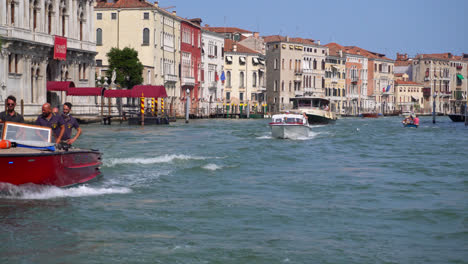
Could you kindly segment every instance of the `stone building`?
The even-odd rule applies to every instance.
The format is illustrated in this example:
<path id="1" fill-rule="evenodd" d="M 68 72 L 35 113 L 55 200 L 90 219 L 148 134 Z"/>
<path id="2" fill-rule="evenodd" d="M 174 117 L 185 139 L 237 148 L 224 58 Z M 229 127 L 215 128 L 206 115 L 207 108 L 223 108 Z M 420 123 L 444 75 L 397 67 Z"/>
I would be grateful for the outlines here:
<path id="1" fill-rule="evenodd" d="M 75 105 L 73 110 L 77 114 L 95 113 L 98 109 L 96 106 L 99 101 L 96 97 L 73 97 L 68 95 L 67 90 L 69 86 L 84 87 L 95 87 L 94 67 L 95 49 L 95 43 L 93 31 L 93 1 L 85 0 L 38 0 L 36 1 L 1 1 L 0 6 L 0 36 L 2 43 L 0 62 L 0 107 L 3 107 L 4 101 L 9 94 L 16 96 L 17 100 L 24 102 L 24 112 L 26 119 L 31 118 L 40 113 L 42 103 L 49 102 L 54 106 L 59 106 L 68 100 Z M 59 82 L 60 89 L 53 89 L 47 82 Z"/>
<path id="2" fill-rule="evenodd" d="M 226 78 L 224 88 L 224 103 L 232 106 L 235 112 L 239 112 L 241 108 L 246 109 L 255 110 L 256 106 L 258 111 L 260 107 L 265 101 L 266 84 L 265 81 L 265 60 L 263 55 L 240 44 L 229 39 L 225 39 L 224 45 L 225 49 L 225 62 L 224 69 Z"/>
<path id="3" fill-rule="evenodd" d="M 326 58 L 325 71 L 325 95 L 330 101 L 331 106 L 331 110 L 337 113 L 341 114 L 345 114 L 343 106 L 346 101 L 346 60 L 347 55 L 344 51 L 344 47 L 336 43 L 329 43 L 324 46 L 328 47 L 328 54 Z"/>
<path id="4" fill-rule="evenodd" d="M 177 15 L 175 11 L 169 12 L 159 7 L 156 1 L 154 5 L 145 1 L 135 0 L 124 0 L 108 1 L 98 0 L 94 10 L 95 29 L 97 50 L 96 60 L 97 76 L 105 76 L 109 65 L 106 54 L 114 47 L 121 49 L 128 47 L 135 49 L 144 68 L 142 75 L 144 84 L 165 86 L 167 97 L 164 106 L 169 115 L 182 115 L 184 111 L 181 101 L 181 86 L 179 72 L 179 68 L 181 61 L 181 32 L 180 28 L 181 20 Z M 158 107 L 160 112 L 161 103 L 159 99 Z"/>
<path id="5" fill-rule="evenodd" d="M 201 100 L 201 108 L 206 110 L 201 114 L 206 115 L 212 113 L 218 108 L 222 106 L 224 89 L 223 80 L 220 80 L 224 70 L 224 36 L 220 34 L 204 29 L 202 29 L 202 65 L 200 94 Z"/>

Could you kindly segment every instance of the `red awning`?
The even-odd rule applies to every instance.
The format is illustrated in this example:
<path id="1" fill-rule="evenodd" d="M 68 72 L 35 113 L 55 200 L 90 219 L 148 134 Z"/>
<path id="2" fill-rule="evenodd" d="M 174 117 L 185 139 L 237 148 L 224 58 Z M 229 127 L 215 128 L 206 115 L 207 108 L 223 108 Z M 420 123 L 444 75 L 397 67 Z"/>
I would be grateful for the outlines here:
<path id="1" fill-rule="evenodd" d="M 75 87 L 75 85 L 73 82 L 59 81 L 47 81 L 47 91 L 66 91 L 71 87 Z"/>
<path id="2" fill-rule="evenodd" d="M 128 90 L 127 89 L 123 90 L 105 90 L 104 93 L 104 97 L 116 98 L 133 97 L 135 97 L 131 95 L 132 90 Z"/>
<path id="3" fill-rule="evenodd" d="M 166 91 L 164 86 L 143 85 L 137 85 L 133 87 L 132 92 L 133 97 L 137 97 L 156 98 L 163 98 L 167 97 Z"/>
<path id="4" fill-rule="evenodd" d="M 102 96 L 103 93 L 105 89 L 101 87 L 79 87 L 75 88 L 68 88 L 67 95 L 70 96 Z"/>

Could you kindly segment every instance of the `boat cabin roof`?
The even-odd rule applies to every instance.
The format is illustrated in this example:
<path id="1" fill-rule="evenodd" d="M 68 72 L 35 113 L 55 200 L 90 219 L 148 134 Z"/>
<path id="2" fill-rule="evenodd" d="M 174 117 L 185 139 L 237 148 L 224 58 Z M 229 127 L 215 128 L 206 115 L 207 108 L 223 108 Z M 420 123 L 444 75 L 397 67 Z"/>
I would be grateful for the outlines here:
<path id="1" fill-rule="evenodd" d="M 331 103 L 328 99 L 315 97 L 297 97 L 293 98 L 290 98 L 290 101 L 293 102 L 293 109 L 303 108 L 314 107 L 322 107 L 327 106 Z"/>
<path id="2" fill-rule="evenodd" d="M 272 116 L 272 121 L 275 123 L 304 123 L 305 119 L 303 115 L 295 114 L 278 114 Z"/>

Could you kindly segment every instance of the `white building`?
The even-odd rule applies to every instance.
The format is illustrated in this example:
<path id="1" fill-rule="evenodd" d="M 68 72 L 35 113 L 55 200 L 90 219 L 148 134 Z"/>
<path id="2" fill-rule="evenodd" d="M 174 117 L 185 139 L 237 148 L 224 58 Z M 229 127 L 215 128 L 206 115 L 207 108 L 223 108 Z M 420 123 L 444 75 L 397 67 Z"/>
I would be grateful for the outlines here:
<path id="1" fill-rule="evenodd" d="M 0 36 L 2 44 L 0 60 L 0 107 L 3 107 L 4 101 L 8 95 L 14 95 L 18 101 L 18 106 L 23 99 L 24 105 L 24 115 L 32 119 L 41 112 L 41 105 L 46 102 L 50 102 L 54 106 L 59 106 L 67 100 L 75 104 L 74 113 L 98 112 L 96 106 L 99 101 L 97 97 L 77 97 L 67 96 L 67 91 L 47 91 L 47 81 L 63 81 L 73 82 L 76 87 L 95 87 L 94 67 L 95 47 L 93 23 L 93 0 L 46 0 L 24 1 L 7 0 L 0 3 Z M 54 59 L 54 51 L 63 53 L 61 59 Z M 67 42 L 65 46 L 56 39 Z"/>
<path id="2" fill-rule="evenodd" d="M 222 105 L 223 95 L 224 90 L 221 76 L 224 69 L 224 36 L 220 34 L 206 30 L 202 30 L 202 66 L 200 99 L 201 103 L 200 107 L 204 110 L 204 115 L 209 114 L 216 110 L 216 105 Z"/>

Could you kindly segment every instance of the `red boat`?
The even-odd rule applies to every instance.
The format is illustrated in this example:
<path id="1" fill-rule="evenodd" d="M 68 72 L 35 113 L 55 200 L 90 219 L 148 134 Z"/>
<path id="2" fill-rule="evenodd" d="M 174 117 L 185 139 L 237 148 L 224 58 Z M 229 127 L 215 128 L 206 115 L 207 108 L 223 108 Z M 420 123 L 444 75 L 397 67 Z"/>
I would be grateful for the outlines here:
<path id="1" fill-rule="evenodd" d="M 21 124 L 10 122 L 6 122 L 3 129 L 2 139 L 10 141 L 15 147 L 11 147 L 7 149 L 0 149 L 0 169 L 1 167 L 0 181 L 16 185 L 29 183 L 45 185 L 52 185 L 60 187 L 64 187 L 87 182 L 95 178 L 101 174 L 99 166 L 101 165 L 101 153 L 96 150 L 77 149 L 73 148 L 66 150 L 55 150 L 54 146 L 50 143 L 51 135 L 50 128 Z M 39 138 L 43 138 L 42 142 Z"/>
<path id="2" fill-rule="evenodd" d="M 379 113 L 363 113 L 361 114 L 363 118 L 377 118 L 379 117 L 378 114 Z"/>

